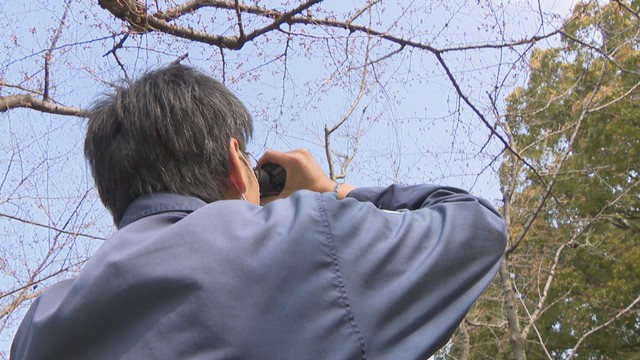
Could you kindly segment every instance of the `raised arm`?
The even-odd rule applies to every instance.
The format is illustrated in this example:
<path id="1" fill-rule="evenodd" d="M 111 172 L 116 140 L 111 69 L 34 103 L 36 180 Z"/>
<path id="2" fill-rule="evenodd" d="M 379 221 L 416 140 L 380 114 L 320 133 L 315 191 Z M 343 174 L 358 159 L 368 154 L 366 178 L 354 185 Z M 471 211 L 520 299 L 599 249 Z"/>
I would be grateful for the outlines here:
<path id="1" fill-rule="evenodd" d="M 413 358 L 434 352 L 446 342 L 471 306 L 495 277 L 506 242 L 506 234 L 503 219 L 487 202 L 458 189 L 431 185 L 403 186 L 394 185 L 387 188 L 360 188 L 351 192 L 347 200 L 338 202 L 325 198 L 324 204 L 331 230 L 340 275 L 344 284 L 345 298 L 371 358 Z"/>

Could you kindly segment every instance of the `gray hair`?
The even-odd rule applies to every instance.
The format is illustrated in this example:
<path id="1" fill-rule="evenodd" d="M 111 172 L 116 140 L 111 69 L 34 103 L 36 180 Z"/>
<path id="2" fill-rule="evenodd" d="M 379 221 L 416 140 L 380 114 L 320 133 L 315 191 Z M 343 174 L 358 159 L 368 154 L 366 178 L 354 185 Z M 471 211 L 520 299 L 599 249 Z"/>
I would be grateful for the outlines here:
<path id="1" fill-rule="evenodd" d="M 129 86 L 118 88 L 114 94 L 106 95 L 95 102 L 88 114 L 88 125 L 84 148 L 101 200 L 111 212 L 115 222 L 119 223 L 127 206 L 139 196 L 156 192 L 166 192 L 195 196 L 207 202 L 223 199 L 222 187 L 227 182 L 229 145 L 231 138 L 237 139 L 243 151 L 253 132 L 253 124 L 250 114 L 240 100 L 223 85 L 210 77 L 190 67 L 178 63 L 147 73 Z"/>

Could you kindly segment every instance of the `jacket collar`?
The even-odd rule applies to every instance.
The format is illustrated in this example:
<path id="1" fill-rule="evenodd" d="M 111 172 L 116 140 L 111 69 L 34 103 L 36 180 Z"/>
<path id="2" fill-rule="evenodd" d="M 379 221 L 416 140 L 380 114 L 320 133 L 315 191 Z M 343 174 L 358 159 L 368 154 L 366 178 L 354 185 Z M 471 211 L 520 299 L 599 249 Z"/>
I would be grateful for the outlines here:
<path id="1" fill-rule="evenodd" d="M 136 199 L 127 207 L 121 220 L 117 227 L 120 229 L 127 225 L 144 217 L 164 212 L 179 211 L 192 212 L 205 205 L 204 201 L 198 198 L 190 196 L 167 193 L 153 193 L 155 194 L 144 195 Z"/>

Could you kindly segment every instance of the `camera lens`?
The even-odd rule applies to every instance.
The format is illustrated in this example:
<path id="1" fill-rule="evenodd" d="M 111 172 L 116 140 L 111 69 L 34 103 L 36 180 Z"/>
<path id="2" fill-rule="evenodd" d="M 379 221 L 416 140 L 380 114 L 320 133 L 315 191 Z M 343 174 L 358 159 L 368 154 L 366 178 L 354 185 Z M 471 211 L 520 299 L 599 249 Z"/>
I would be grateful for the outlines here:
<path id="1" fill-rule="evenodd" d="M 271 163 L 267 163 L 255 169 L 256 177 L 258 181 L 260 189 L 260 197 L 277 195 L 283 190 L 286 180 L 286 170 L 282 166 Z"/>

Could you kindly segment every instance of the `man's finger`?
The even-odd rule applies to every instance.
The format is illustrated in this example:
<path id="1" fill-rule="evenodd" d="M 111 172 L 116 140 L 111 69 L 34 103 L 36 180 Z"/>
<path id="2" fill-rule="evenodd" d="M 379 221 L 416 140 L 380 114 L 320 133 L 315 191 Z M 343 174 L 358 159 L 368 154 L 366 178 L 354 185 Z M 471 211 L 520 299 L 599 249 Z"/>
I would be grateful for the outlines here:
<path id="1" fill-rule="evenodd" d="M 264 153 L 258 161 L 258 165 L 262 165 L 268 163 L 273 163 L 284 166 L 287 162 L 287 154 L 285 153 L 269 149 Z"/>

